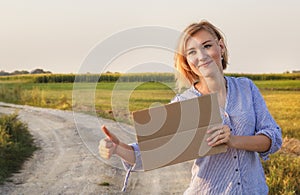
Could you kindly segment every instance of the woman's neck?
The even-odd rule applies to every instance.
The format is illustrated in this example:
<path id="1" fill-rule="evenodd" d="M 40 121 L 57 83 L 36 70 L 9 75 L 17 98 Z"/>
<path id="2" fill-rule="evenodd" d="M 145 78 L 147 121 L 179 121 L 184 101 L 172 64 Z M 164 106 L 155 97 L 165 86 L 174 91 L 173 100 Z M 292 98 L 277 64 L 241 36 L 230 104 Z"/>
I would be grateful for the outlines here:
<path id="1" fill-rule="evenodd" d="M 218 77 L 212 77 L 202 78 L 204 77 L 199 78 L 199 82 L 195 84 L 195 88 L 202 94 L 204 95 L 212 93 L 217 93 L 218 95 L 218 99 L 219 105 L 223 108 L 225 108 L 225 105 L 227 93 L 227 89 L 226 84 L 227 86 L 226 80 L 223 75 L 219 75 Z"/>
<path id="2" fill-rule="evenodd" d="M 223 75 L 218 77 L 211 78 L 213 77 L 203 78 L 204 77 L 199 78 L 199 83 L 198 81 L 195 85 L 195 87 L 201 94 L 218 93 L 226 93 L 226 80 Z"/>

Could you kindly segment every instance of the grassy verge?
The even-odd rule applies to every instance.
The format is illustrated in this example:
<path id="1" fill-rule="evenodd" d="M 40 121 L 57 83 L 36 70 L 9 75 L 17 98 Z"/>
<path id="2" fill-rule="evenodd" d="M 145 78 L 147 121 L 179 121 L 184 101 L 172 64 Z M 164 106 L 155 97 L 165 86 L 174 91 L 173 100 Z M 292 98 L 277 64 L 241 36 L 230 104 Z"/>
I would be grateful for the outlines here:
<path id="1" fill-rule="evenodd" d="M 30 133 L 29 133 L 27 125 L 21 122 L 18 118 L 18 114 L 13 114 L 9 115 L 4 115 L 0 116 L 0 168 L 1 166 L 0 173 L 0 185 L 9 177 L 14 173 L 16 173 L 21 167 L 24 161 L 32 155 L 32 154 L 37 148 L 33 143 L 33 139 Z"/>

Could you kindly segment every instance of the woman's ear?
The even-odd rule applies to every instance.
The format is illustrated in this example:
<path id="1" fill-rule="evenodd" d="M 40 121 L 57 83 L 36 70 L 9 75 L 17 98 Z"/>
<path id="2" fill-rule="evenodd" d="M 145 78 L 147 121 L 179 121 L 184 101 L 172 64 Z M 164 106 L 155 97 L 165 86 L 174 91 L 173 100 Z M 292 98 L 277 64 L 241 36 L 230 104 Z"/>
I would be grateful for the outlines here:
<path id="1" fill-rule="evenodd" d="M 225 51 L 225 45 L 223 39 L 220 39 L 219 41 L 219 45 L 221 49 L 221 54 L 223 55 Z"/>

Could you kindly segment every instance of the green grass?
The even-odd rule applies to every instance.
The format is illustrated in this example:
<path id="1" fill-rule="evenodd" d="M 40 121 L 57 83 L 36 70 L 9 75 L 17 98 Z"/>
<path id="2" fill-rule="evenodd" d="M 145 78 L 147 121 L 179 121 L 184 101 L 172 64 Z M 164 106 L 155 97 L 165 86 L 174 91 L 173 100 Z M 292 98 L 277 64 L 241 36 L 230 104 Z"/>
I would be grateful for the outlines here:
<path id="1" fill-rule="evenodd" d="M 278 90 L 300 90 L 300 81 L 298 80 L 270 80 L 266 81 L 254 81 L 255 84 L 261 89 Z"/>
<path id="2" fill-rule="evenodd" d="M 12 83 L 7 82 L 5 83 L 0 83 L 0 87 L 4 87 L 8 89 L 16 88 L 20 88 L 22 90 L 31 90 L 35 88 L 39 88 L 41 90 L 72 90 L 73 88 L 73 83 L 34 83 L 26 82 L 28 83 L 16 82 L 12 82 Z"/>
<path id="3" fill-rule="evenodd" d="M 21 122 L 18 118 L 18 114 L 13 114 L 9 115 L 2 115 L 0 118 L 0 165 L 1 169 L 0 170 L 0 185 L 9 177 L 14 173 L 16 173 L 21 167 L 24 161 L 29 158 L 32 154 L 37 148 L 33 143 L 33 139 L 30 133 L 29 133 L 27 125 Z"/>

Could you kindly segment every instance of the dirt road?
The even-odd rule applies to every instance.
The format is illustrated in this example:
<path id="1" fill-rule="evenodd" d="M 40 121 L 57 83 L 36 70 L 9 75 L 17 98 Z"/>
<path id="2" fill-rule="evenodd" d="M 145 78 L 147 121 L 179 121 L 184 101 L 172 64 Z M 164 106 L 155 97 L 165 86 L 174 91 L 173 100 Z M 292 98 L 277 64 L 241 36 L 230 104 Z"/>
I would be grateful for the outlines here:
<path id="1" fill-rule="evenodd" d="M 40 148 L 24 165 L 22 170 L 11 178 L 12 181 L 0 186 L 0 194 L 95 194 L 122 194 L 120 191 L 122 187 L 124 178 L 126 174 L 124 170 L 112 166 L 102 161 L 95 155 L 101 132 L 99 132 L 99 138 L 94 134 L 100 131 L 100 127 L 96 124 L 89 122 L 95 120 L 95 116 L 80 114 L 81 120 L 81 124 L 75 124 L 73 112 L 14 105 L 4 103 L 0 103 L 0 113 L 8 114 L 18 111 L 21 120 L 27 123 L 36 143 Z M 131 174 L 126 194 L 182 194 L 186 188 L 190 179 L 191 162 L 184 163 L 148 172 L 135 172 Z M 79 135 L 77 128 L 85 129 L 90 129 L 91 134 L 84 137 L 84 143 Z M 107 125 L 113 127 L 116 122 L 104 119 L 100 119 Z M 109 183 L 109 186 L 99 185 L 104 182 Z M 130 140 L 122 140 L 130 142 Z M 89 145 L 89 149 L 85 146 Z"/>

